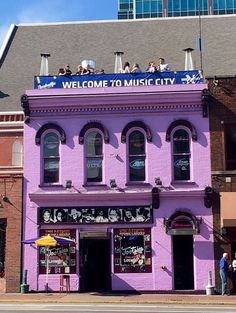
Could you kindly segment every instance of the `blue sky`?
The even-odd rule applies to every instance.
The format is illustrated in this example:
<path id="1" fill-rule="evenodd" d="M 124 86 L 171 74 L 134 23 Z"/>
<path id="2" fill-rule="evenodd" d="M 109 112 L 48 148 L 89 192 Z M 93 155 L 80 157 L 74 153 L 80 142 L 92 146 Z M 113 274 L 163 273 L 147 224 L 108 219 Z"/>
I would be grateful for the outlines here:
<path id="1" fill-rule="evenodd" d="M 0 0 L 0 46 L 11 24 L 30 23 L 53 22 L 74 21 L 97 20 L 117 19 L 118 0 L 40 0 L 36 1 L 28 0 Z"/>

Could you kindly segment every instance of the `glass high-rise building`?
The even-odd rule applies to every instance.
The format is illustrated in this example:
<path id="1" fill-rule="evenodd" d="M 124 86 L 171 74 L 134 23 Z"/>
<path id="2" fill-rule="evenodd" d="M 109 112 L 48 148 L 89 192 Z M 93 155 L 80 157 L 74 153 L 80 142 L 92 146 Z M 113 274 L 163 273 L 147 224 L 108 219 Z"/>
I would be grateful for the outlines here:
<path id="1" fill-rule="evenodd" d="M 146 18 L 167 17 L 190 16 L 203 15 L 213 15 L 232 14 L 236 14 L 236 0 L 118 0 L 119 4 L 118 19 L 133 19 Z"/>

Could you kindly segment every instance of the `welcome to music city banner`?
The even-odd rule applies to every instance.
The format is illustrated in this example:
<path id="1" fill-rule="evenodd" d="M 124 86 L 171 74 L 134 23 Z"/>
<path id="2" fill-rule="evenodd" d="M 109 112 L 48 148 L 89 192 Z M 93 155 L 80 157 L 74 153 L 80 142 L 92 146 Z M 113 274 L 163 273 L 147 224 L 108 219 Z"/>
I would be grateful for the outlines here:
<path id="1" fill-rule="evenodd" d="M 49 76 L 36 76 L 34 80 L 34 89 L 40 89 L 61 88 L 65 89 L 88 88 L 96 88 L 119 87 L 135 87 L 140 86 L 161 85 L 190 84 L 203 83 L 203 77 L 201 71 L 195 70 L 193 71 L 163 72 L 151 73 L 129 73 L 125 74 L 121 73 L 118 74 L 86 75 L 81 76 L 77 75 Z"/>

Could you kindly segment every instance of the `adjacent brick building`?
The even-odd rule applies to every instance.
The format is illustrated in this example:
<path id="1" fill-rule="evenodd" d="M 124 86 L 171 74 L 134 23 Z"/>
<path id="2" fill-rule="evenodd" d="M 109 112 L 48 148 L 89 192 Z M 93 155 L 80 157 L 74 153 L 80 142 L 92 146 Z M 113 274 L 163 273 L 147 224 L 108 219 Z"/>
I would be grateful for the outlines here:
<path id="1" fill-rule="evenodd" d="M 229 252 L 230 258 L 233 261 L 236 257 L 236 212 L 235 208 L 236 198 L 236 77 L 221 77 L 208 78 L 210 95 L 212 95 L 210 109 L 210 125 L 211 147 L 212 182 L 215 193 L 214 198 L 215 198 L 213 210 L 214 214 L 215 238 L 215 256 L 217 273 L 216 277 L 217 289 L 220 285 L 218 261 L 225 251 Z M 235 269 L 230 273 L 231 281 L 231 288 L 236 292 L 236 282 Z"/>
<path id="2" fill-rule="evenodd" d="M 23 113 L 14 113 L 8 112 L 0 114 L 0 292 L 19 292 L 21 272 L 21 244 L 22 222 L 22 189 L 23 165 L 22 161 L 23 155 Z"/>

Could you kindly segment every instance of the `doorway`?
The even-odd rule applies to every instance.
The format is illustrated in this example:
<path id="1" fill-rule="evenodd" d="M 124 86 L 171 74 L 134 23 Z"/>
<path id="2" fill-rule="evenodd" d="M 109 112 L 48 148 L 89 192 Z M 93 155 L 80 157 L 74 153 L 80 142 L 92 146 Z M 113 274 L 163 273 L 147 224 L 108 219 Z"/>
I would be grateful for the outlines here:
<path id="1" fill-rule="evenodd" d="M 236 293 L 236 269 L 234 266 L 232 269 L 231 276 L 232 280 L 233 292 Z M 231 245 L 231 255 L 232 261 L 236 260 L 236 242 L 232 242 Z M 233 265 L 235 264 L 233 261 Z"/>
<path id="2" fill-rule="evenodd" d="M 81 238 L 80 241 L 80 292 L 103 291 L 109 291 L 111 288 L 111 263 L 110 238 Z"/>
<path id="3" fill-rule="evenodd" d="M 194 282 L 193 259 L 193 235 L 172 235 L 173 251 L 174 274 L 174 290 L 190 290 L 194 289 Z"/>

